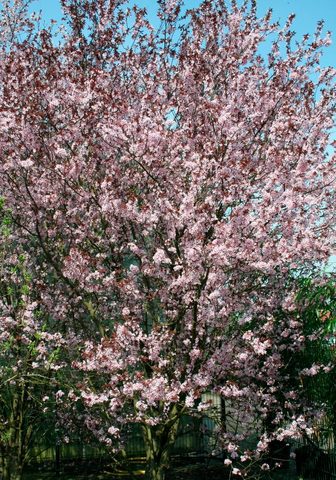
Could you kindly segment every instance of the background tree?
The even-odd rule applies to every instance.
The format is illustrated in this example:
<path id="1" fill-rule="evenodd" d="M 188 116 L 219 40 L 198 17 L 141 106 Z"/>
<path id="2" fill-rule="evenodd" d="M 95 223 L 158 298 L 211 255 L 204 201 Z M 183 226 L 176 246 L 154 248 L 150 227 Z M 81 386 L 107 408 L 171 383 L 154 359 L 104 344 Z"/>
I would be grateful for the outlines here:
<path id="1" fill-rule="evenodd" d="M 316 427 L 316 443 L 323 445 L 331 433 L 335 439 L 336 431 L 336 403 L 334 383 L 336 362 L 335 361 L 336 306 L 335 279 L 331 277 L 315 283 L 309 280 L 302 281 L 302 287 L 299 295 L 299 299 L 303 312 L 304 332 L 307 337 L 311 339 L 307 344 L 301 355 L 301 362 L 306 364 L 303 370 L 302 383 L 308 397 L 322 406 L 325 416 Z"/>
<path id="2" fill-rule="evenodd" d="M 282 350 L 300 351 L 305 341 L 302 323 L 295 315 L 295 282 L 288 280 L 316 271 L 329 256 L 334 245 L 335 211 L 335 156 L 329 152 L 335 104 L 334 69 L 318 67 L 322 48 L 331 41 L 321 36 L 323 25 L 319 24 L 314 38 L 307 36 L 294 45 L 290 17 L 284 28 L 272 22 L 270 13 L 258 19 L 255 2 L 204 1 L 200 7 L 184 14 L 180 1 L 159 2 L 160 27 L 155 31 L 146 19 L 145 11 L 116 0 L 62 0 L 65 27 L 56 35 L 52 26 L 39 30 L 31 20 L 21 20 L 25 34 L 4 44 L 1 53 L 1 137 L 0 190 L 6 199 L 18 236 L 34 253 L 39 289 L 38 306 L 51 317 L 54 328 L 72 348 L 75 331 L 82 355 L 72 364 L 84 373 L 84 379 L 68 393 L 72 401 L 84 402 L 88 412 L 86 424 L 106 445 L 117 444 L 126 425 L 140 423 L 147 451 L 147 478 L 163 479 L 181 416 L 198 402 L 204 392 L 214 391 L 241 408 L 247 436 L 257 414 L 266 419 L 269 411 L 279 411 L 273 422 L 272 439 L 283 424 L 291 419 L 286 435 L 295 435 L 309 426 L 301 415 L 300 398 L 294 390 L 286 391 Z M 233 458 L 237 457 L 239 435 L 226 431 L 223 444 Z M 265 451 L 270 440 L 265 432 L 256 450 Z M 260 55 L 260 46 L 267 40 L 272 42 L 268 55 Z M 286 409 L 279 402 L 279 392 L 286 397 Z"/>
<path id="3" fill-rule="evenodd" d="M 16 237 L 10 211 L 4 201 L 0 198 L 0 268 L 1 272 L 0 289 L 1 296 L 0 309 L 0 417 L 1 421 L 0 436 L 0 448 L 2 467 L 1 473 L 4 480 L 18 480 L 22 478 L 23 469 L 34 446 L 42 448 L 42 442 L 47 443 L 46 437 L 52 437 L 48 427 L 54 430 L 54 417 L 53 398 L 56 385 L 55 376 L 58 366 L 58 354 L 63 343 L 60 333 L 50 332 L 51 323 L 49 318 L 39 307 L 39 289 L 33 274 L 36 267 L 36 259 L 32 261 L 25 245 Z"/>

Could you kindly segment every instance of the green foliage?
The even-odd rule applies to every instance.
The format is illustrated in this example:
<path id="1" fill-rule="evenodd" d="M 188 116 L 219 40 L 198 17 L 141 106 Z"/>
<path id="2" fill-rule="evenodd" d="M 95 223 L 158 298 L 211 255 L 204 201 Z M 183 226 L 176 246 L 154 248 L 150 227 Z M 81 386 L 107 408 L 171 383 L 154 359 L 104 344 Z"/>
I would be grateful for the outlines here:
<path id="1" fill-rule="evenodd" d="M 301 311 L 301 317 L 303 322 L 304 334 L 309 339 L 306 343 L 305 348 L 299 359 L 303 366 L 311 365 L 315 365 L 320 369 L 316 376 L 304 376 L 302 379 L 304 387 L 308 397 L 319 404 L 325 409 L 328 427 L 336 434 L 336 393 L 335 384 L 336 362 L 336 289 L 335 280 L 330 276 L 330 279 L 320 284 L 314 284 L 311 280 L 305 279 L 301 281 L 301 288 L 297 298 Z"/>
<path id="2" fill-rule="evenodd" d="M 6 209 L 5 199 L 2 197 L 0 197 L 0 235 L 4 238 L 8 238 L 10 235 L 12 231 L 12 217 L 11 210 L 7 208 Z"/>

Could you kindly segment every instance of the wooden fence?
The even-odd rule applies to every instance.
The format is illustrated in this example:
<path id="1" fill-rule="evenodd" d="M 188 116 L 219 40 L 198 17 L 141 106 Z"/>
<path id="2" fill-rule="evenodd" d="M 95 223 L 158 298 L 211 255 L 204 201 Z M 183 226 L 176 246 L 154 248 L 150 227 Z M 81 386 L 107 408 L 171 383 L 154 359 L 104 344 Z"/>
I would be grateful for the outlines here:
<path id="1" fill-rule="evenodd" d="M 220 421 L 221 410 L 220 397 L 216 395 L 205 394 L 203 400 L 209 400 L 211 396 L 212 405 L 205 415 L 197 418 L 187 415 L 182 418 L 178 435 L 173 450 L 173 455 L 200 456 L 208 455 L 216 449 L 217 440 L 216 427 Z M 79 444 L 62 444 L 58 446 L 54 445 L 36 445 L 32 450 L 30 454 L 31 463 L 43 463 L 47 462 L 64 463 L 74 460 L 79 461 L 102 460 L 108 458 L 107 450 L 98 446 Z M 140 457 L 145 455 L 145 449 L 141 429 L 139 425 L 134 424 L 130 427 L 125 444 L 127 457 Z"/>
<path id="2" fill-rule="evenodd" d="M 192 419 L 191 417 L 185 417 L 182 422 L 181 429 L 173 449 L 173 454 L 188 455 L 204 455 L 210 453 L 216 442 L 216 438 L 211 432 L 211 430 L 204 430 L 204 426 L 205 420 Z M 107 453 L 106 449 L 91 445 L 83 444 L 62 444 L 57 447 L 54 445 L 47 447 L 43 445 L 36 445 L 32 450 L 30 456 L 32 462 L 36 463 L 51 462 L 56 461 L 57 455 L 64 461 L 69 461 L 73 459 L 85 461 L 106 457 Z M 127 437 L 126 446 L 126 452 L 129 457 L 145 456 L 145 449 L 140 426 L 134 425 Z M 206 419 L 210 423 L 211 419 Z"/>
<path id="3" fill-rule="evenodd" d="M 336 453 L 335 449 L 327 451 L 323 451 L 321 452 L 316 465 L 315 472 L 316 480 L 336 480 Z"/>
<path id="4" fill-rule="evenodd" d="M 311 444 L 299 444 L 296 449 L 296 458 L 297 472 L 300 478 L 307 480 L 336 480 L 336 454 L 335 450 L 330 451 L 326 451 Z"/>
<path id="5" fill-rule="evenodd" d="M 336 480 L 336 453 L 331 453 L 327 454 L 323 453 L 318 460 L 315 472 L 316 472 L 316 480 Z"/>
<path id="6" fill-rule="evenodd" d="M 216 395 L 206 394 L 202 400 L 206 401 L 211 400 L 213 406 L 201 417 L 197 418 L 186 415 L 182 418 L 179 434 L 173 450 L 173 455 L 198 457 L 207 456 L 217 450 L 217 441 L 216 428 L 223 420 L 223 412 L 220 397 Z M 336 455 L 334 439 L 332 435 L 318 435 L 314 432 L 314 443 L 318 443 L 320 448 L 314 447 L 312 441 L 309 445 L 297 444 L 297 463 L 299 475 L 306 480 L 336 480 Z M 72 461 L 81 462 L 94 461 L 98 464 L 107 461 L 109 457 L 107 450 L 97 446 L 85 445 L 71 445 L 64 444 L 47 448 L 36 446 L 31 453 L 31 459 L 33 463 L 42 463 L 46 462 L 53 463 L 59 467 Z M 144 457 L 145 451 L 140 425 L 133 425 L 127 435 L 126 452 L 128 457 Z M 225 405 L 226 422 L 227 430 L 237 431 L 237 422 L 240 418 L 235 418 L 234 412 L 229 405 Z M 257 435 L 248 439 L 249 444 L 245 447 L 254 449 Z M 325 426 L 321 424 L 321 433 Z"/>

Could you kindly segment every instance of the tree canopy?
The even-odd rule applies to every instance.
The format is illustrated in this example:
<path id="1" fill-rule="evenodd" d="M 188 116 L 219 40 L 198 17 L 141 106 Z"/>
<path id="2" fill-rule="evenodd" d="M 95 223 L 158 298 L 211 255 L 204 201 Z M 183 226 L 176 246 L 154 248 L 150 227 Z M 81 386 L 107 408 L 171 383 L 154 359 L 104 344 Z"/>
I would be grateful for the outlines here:
<path id="1" fill-rule="evenodd" d="M 29 304 L 23 306 L 51 345 L 46 356 L 37 354 L 31 369 L 68 369 L 74 380 L 58 390 L 58 402 L 80 404 L 85 408 L 84 424 L 106 445 L 117 449 L 125 426 L 135 422 L 142 426 L 148 455 L 148 479 L 163 479 L 182 414 L 206 408 L 201 395 L 212 390 L 240 411 L 246 436 L 255 430 L 256 417 L 266 424 L 256 450 L 259 456 L 273 438 L 299 435 L 311 425 L 307 407 L 286 366 L 287 359 L 304 348 L 306 340 L 302 319 L 295 306 L 298 278 L 309 275 L 314 278 L 335 247 L 335 159 L 332 137 L 335 107 L 335 69 L 319 67 L 320 54 L 330 40 L 319 23 L 315 35 L 294 43 L 291 16 L 284 27 L 273 22 L 271 12 L 258 19 L 255 1 L 203 1 L 199 8 L 186 11 L 180 1 L 159 1 L 160 28 L 150 26 L 144 10 L 120 0 L 62 0 L 63 26 L 39 27 L 38 20 L 27 16 L 26 1 L 4 2 L 1 13 L 0 90 L 0 190 L 11 226 L 5 237 L 11 251 L 2 250 L 4 264 L 24 265 L 24 275 L 29 275 Z M 242 433 L 222 431 L 222 445 L 235 460 Z M 5 294 L 1 314 L 7 322 L 19 321 L 10 296 Z M 261 54 L 260 45 L 270 42 L 268 54 Z M 28 349 L 37 339 L 28 339 Z"/>

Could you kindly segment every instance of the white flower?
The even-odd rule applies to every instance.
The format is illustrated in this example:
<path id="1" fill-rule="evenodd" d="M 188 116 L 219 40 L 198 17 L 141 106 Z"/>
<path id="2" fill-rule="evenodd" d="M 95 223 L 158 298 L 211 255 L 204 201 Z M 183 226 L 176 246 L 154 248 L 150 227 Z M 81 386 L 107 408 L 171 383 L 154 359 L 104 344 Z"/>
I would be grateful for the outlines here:
<path id="1" fill-rule="evenodd" d="M 64 392 L 62 390 L 58 390 L 56 393 L 56 399 L 60 399 L 64 396 Z"/>
<path id="2" fill-rule="evenodd" d="M 153 255 L 153 260 L 155 264 L 159 265 L 162 263 L 171 263 L 170 259 L 166 256 L 165 252 L 161 249 L 157 249 L 157 250 L 154 256 Z"/>
<path id="3" fill-rule="evenodd" d="M 113 436 L 119 436 L 119 431 L 121 431 L 117 428 L 112 426 L 108 429 L 108 433 Z"/>
<path id="4" fill-rule="evenodd" d="M 186 398 L 185 403 L 186 406 L 190 408 L 194 406 L 194 401 L 195 401 L 193 397 L 190 395 L 189 394 Z"/>
<path id="5" fill-rule="evenodd" d="M 26 160 L 20 161 L 20 165 L 24 167 L 24 168 L 28 168 L 34 165 L 34 162 L 32 160 L 28 159 Z"/>

